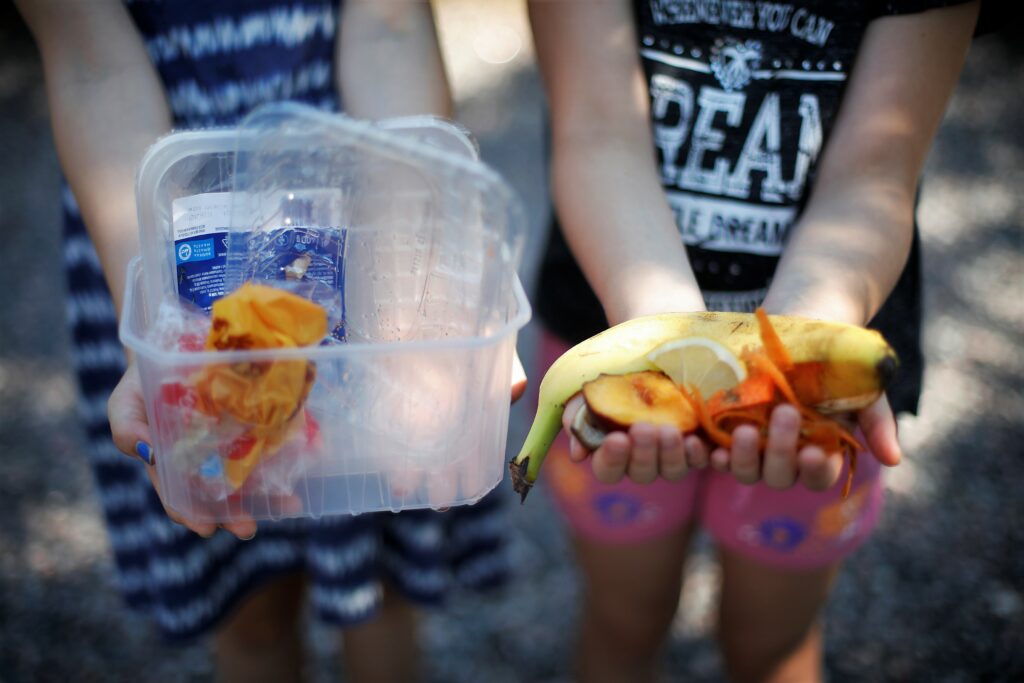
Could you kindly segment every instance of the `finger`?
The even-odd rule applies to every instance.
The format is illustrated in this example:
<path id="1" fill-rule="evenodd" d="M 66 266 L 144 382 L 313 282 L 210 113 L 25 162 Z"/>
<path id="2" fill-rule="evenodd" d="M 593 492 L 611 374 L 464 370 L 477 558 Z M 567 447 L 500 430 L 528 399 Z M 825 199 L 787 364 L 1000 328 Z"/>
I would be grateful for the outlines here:
<path id="1" fill-rule="evenodd" d="M 170 509 L 165 506 L 165 511 L 171 520 L 187 528 L 203 538 L 210 538 L 217 531 L 217 524 L 210 522 L 200 522 L 188 519 Z"/>
<path id="2" fill-rule="evenodd" d="M 733 431 L 733 443 L 730 455 L 730 470 L 737 481 L 746 484 L 753 484 L 760 480 L 760 460 L 758 430 L 754 427 L 749 425 L 742 425 Z"/>
<path id="3" fill-rule="evenodd" d="M 814 491 L 824 491 L 830 489 L 838 482 L 842 470 L 843 458 L 838 455 L 828 455 L 818 446 L 809 445 L 798 452 L 799 481 L 808 489 Z"/>
<path id="4" fill-rule="evenodd" d="M 771 414 L 763 464 L 763 480 L 767 486 L 777 489 L 785 489 L 792 486 L 797 476 L 797 447 L 801 418 L 799 412 L 791 405 L 783 404 L 776 407 Z"/>
<path id="5" fill-rule="evenodd" d="M 165 504 L 163 506 L 166 514 L 172 521 L 185 527 L 197 534 L 205 538 L 209 538 L 216 532 L 218 525 L 212 522 L 203 522 L 190 519 L 173 510 Z"/>
<path id="6" fill-rule="evenodd" d="M 392 497 L 403 503 L 405 499 L 414 495 L 422 478 L 422 473 L 413 471 L 409 466 L 398 466 L 392 471 L 388 473 L 388 486 Z"/>
<path id="7" fill-rule="evenodd" d="M 686 450 L 682 434 L 675 427 L 663 427 L 659 430 L 658 441 L 660 456 L 658 466 L 658 473 L 660 477 L 668 481 L 677 481 L 685 477 L 688 472 L 688 466 Z"/>
<path id="8" fill-rule="evenodd" d="M 512 367 L 511 388 L 511 401 L 513 404 L 521 398 L 527 387 L 527 377 L 524 368 L 517 351 L 514 352 Z"/>
<path id="9" fill-rule="evenodd" d="M 606 437 L 601 447 L 592 454 L 591 466 L 595 478 L 602 483 L 613 484 L 621 481 L 625 474 L 629 458 L 631 443 L 629 436 L 622 432 L 613 432 Z"/>
<path id="10" fill-rule="evenodd" d="M 217 517 L 226 516 L 232 518 L 215 525 L 236 536 L 239 540 L 248 541 L 255 537 L 258 530 L 258 524 L 256 520 L 252 519 L 243 499 L 232 496 L 229 500 L 228 510 L 226 514 L 222 509 L 218 509 Z M 293 494 L 267 495 L 266 502 L 269 510 L 264 516 L 272 520 L 294 517 L 301 515 L 304 509 L 303 499 L 299 495 Z"/>
<path id="11" fill-rule="evenodd" d="M 583 445 L 573 436 L 569 436 L 569 456 L 571 461 L 576 462 L 580 462 L 586 459 L 589 453 Z"/>
<path id="12" fill-rule="evenodd" d="M 659 428 L 653 425 L 640 423 L 631 426 L 629 432 L 633 445 L 627 466 L 627 476 L 637 484 L 649 484 L 657 478 L 659 453 Z"/>
<path id="13" fill-rule="evenodd" d="M 430 507 L 436 510 L 445 509 L 451 506 L 456 496 L 456 480 L 449 468 L 441 468 L 428 474 L 427 487 Z"/>
<path id="14" fill-rule="evenodd" d="M 702 439 L 694 435 L 689 435 L 684 440 L 684 445 L 686 452 L 689 467 L 697 469 L 704 469 L 710 464 L 711 459 L 708 447 Z"/>
<path id="15" fill-rule="evenodd" d="M 167 516 L 174 522 L 186 527 L 195 533 L 207 539 L 214 534 L 217 528 L 216 524 L 212 522 L 202 522 L 189 519 L 172 509 L 164 502 L 158 477 L 156 472 L 155 467 L 147 465 L 146 470 L 151 483 L 159 498 Z"/>
<path id="16" fill-rule="evenodd" d="M 151 436 L 142 393 L 141 384 L 136 366 L 131 364 L 109 397 L 107 405 L 107 413 L 115 446 L 124 454 L 137 458 L 148 464 L 154 462 Z"/>
<path id="17" fill-rule="evenodd" d="M 271 511 L 270 515 L 270 519 L 275 520 L 298 516 L 304 511 L 305 507 L 302 499 L 299 495 L 293 494 L 278 494 L 268 496 L 268 503 Z M 252 522 L 247 513 L 236 516 L 233 522 L 243 522 L 247 523 Z"/>
<path id="18" fill-rule="evenodd" d="M 241 540 L 250 540 L 254 538 L 257 532 L 257 523 L 252 520 L 240 520 L 236 521 L 222 523 L 220 526 L 230 533 L 231 533 Z"/>
<path id="19" fill-rule="evenodd" d="M 878 461 L 882 464 L 890 467 L 898 465 L 901 461 L 902 455 L 898 440 L 896 420 L 886 397 L 884 393 L 878 400 L 858 413 L 858 422 L 868 446 Z"/>
<path id="20" fill-rule="evenodd" d="M 480 458 L 467 457 L 459 460 L 458 465 L 453 467 L 456 481 L 456 495 L 463 500 L 475 500 L 487 492 L 490 484 L 486 459 Z"/>
<path id="21" fill-rule="evenodd" d="M 727 449 L 721 448 L 717 448 L 711 453 L 710 462 L 713 469 L 719 472 L 726 473 L 730 472 L 731 454 Z"/>

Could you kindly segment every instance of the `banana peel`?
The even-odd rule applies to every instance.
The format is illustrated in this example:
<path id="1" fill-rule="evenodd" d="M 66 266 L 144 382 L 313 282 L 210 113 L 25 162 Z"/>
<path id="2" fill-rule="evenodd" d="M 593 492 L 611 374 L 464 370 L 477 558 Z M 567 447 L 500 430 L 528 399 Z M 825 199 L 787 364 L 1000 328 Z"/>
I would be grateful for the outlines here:
<path id="1" fill-rule="evenodd" d="M 759 310 L 756 314 L 716 312 L 662 314 L 637 318 L 618 325 L 575 345 L 554 362 L 541 381 L 536 415 L 519 454 L 509 464 L 513 488 L 524 500 L 537 479 L 546 454 L 562 426 L 562 413 L 567 402 L 587 383 L 603 374 L 618 375 L 658 370 L 647 357 L 652 350 L 669 341 L 690 336 L 705 337 L 721 343 L 739 357 L 751 357 L 752 350 L 761 348 L 779 364 L 789 368 L 796 380 L 787 384 L 796 402 L 819 413 L 837 413 L 859 410 L 878 400 L 899 366 L 894 351 L 878 332 L 853 325 L 789 316 L 768 316 Z"/>

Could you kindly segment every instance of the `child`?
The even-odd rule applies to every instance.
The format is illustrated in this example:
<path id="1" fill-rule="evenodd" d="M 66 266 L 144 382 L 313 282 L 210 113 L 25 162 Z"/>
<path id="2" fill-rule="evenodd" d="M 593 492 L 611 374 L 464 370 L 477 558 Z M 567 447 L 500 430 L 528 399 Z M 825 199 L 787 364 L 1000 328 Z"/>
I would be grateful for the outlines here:
<path id="1" fill-rule="evenodd" d="M 878 325 L 900 354 L 906 383 L 890 392 L 897 410 L 915 410 L 920 378 L 918 265 L 913 214 L 919 173 L 964 59 L 977 15 L 979 3 L 931 2 L 687 2 L 680 0 L 533 1 L 529 7 L 551 111 L 553 132 L 553 189 L 562 235 L 555 231 L 541 270 L 537 311 L 550 330 L 541 351 L 548 364 L 571 344 L 611 324 L 662 311 L 749 310 L 762 304 L 769 312 Z M 875 457 L 863 457 L 848 501 L 838 500 L 841 459 L 812 446 L 796 452 L 798 415 L 791 405 L 774 410 L 763 457 L 753 427 L 736 428 L 732 450 L 710 449 L 699 439 L 643 424 L 610 436 L 592 455 L 565 439 L 548 460 L 550 490 L 568 521 L 586 582 L 579 668 L 584 681 L 653 681 L 656 656 L 678 604 L 683 560 L 697 523 L 708 529 L 719 550 L 724 579 L 718 624 L 725 669 L 735 681 L 813 681 L 822 679 L 822 609 L 842 560 L 867 538 L 877 522 L 881 503 L 880 465 L 896 465 L 900 458 L 892 411 L 884 398 L 859 414 L 860 429 Z"/>
<path id="2" fill-rule="evenodd" d="M 19 7 L 39 45 L 43 60 L 57 149 L 66 178 L 66 251 L 77 370 L 87 411 L 91 456 L 125 597 L 132 606 L 149 611 L 166 637 L 182 640 L 215 629 L 216 669 L 224 680 L 296 680 L 301 678 L 300 599 L 307 590 L 320 617 L 345 629 L 345 663 L 351 680 L 413 680 L 417 670 L 414 602 L 430 604 L 442 599 L 453 579 L 481 587 L 499 581 L 505 571 L 496 498 L 443 514 L 421 512 L 261 524 L 242 522 L 223 525 L 232 535 L 164 511 L 160 501 L 151 448 L 136 368 L 125 369 L 114 316 L 120 310 L 127 262 L 138 250 L 133 173 L 148 146 L 171 129 L 232 124 L 263 101 L 293 99 L 331 110 L 343 106 L 353 116 L 371 118 L 426 113 L 450 116 L 451 103 L 429 4 L 415 0 L 381 3 L 370 0 L 347 0 L 342 11 L 330 0 L 214 2 L 19 0 Z M 114 450 L 104 408 L 110 395 L 109 422 L 117 448 L 137 458 L 129 461 Z"/>

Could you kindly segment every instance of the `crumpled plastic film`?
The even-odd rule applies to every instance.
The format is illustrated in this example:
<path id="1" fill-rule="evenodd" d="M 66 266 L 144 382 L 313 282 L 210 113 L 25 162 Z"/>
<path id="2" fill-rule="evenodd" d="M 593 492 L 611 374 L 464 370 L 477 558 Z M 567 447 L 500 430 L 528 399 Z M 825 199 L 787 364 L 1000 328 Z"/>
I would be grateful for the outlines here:
<path id="1" fill-rule="evenodd" d="M 285 290 L 249 282 L 244 284 L 235 291 L 214 303 L 212 310 L 212 324 L 206 346 L 208 350 L 253 349 L 305 346 L 317 343 L 327 334 L 327 314 L 321 306 Z"/>
<path id="2" fill-rule="evenodd" d="M 224 474 L 230 486 L 237 491 L 260 462 L 272 456 L 285 441 L 308 429 L 310 417 L 298 419 L 316 376 L 316 368 L 312 362 L 299 359 L 213 364 L 199 371 L 193 381 L 197 396 L 197 410 L 214 417 L 229 416 L 245 427 L 245 434 L 234 443 L 224 462 Z M 212 307 L 212 323 L 206 343 L 206 350 L 247 350 L 298 347 L 315 344 L 325 337 L 328 328 L 326 311 L 320 306 L 292 293 L 272 287 L 248 283 L 218 301 Z"/>

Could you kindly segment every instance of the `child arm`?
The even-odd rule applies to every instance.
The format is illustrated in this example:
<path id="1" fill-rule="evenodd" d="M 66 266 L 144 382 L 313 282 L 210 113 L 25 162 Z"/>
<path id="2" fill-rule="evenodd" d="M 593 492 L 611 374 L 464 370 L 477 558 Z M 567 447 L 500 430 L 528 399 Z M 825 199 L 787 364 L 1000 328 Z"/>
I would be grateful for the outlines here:
<path id="1" fill-rule="evenodd" d="M 794 227 L 764 304 L 767 310 L 866 325 L 891 292 L 905 264 L 913 235 L 913 214 L 917 184 L 926 156 L 962 67 L 977 18 L 979 2 L 902 17 L 877 19 L 866 32 L 835 127 L 825 148 L 808 206 Z M 770 487 L 785 488 L 797 477 L 811 489 L 827 489 L 839 479 L 841 461 L 812 446 L 794 454 L 795 422 L 787 407 L 773 416 L 768 448 L 761 462 L 751 445 L 713 454 L 712 460 L 747 482 L 762 478 Z M 883 465 L 896 465 L 901 458 L 892 411 L 884 398 L 860 413 L 859 422 L 873 453 Z"/>
<path id="2" fill-rule="evenodd" d="M 564 235 L 611 324 L 658 312 L 704 310 L 704 303 L 659 178 L 653 152 L 647 88 L 640 64 L 630 3 L 624 0 L 593 2 L 535 0 L 529 3 L 531 24 L 550 109 L 552 132 L 552 191 Z M 659 476 L 673 481 L 684 477 L 691 466 L 702 466 L 707 460 L 706 450 L 695 435 L 683 440 L 677 430 L 644 424 L 610 434 L 601 447 L 589 455 L 596 478 L 610 484 L 627 477 L 638 483 L 649 483 Z M 589 454 L 572 438 L 570 451 L 574 460 L 581 460 Z M 577 396 L 567 407 L 563 419 L 567 425 L 581 401 Z"/>
<path id="3" fill-rule="evenodd" d="M 961 70 L 973 32 L 979 2 L 916 14 L 875 20 L 866 33 L 833 131 L 825 148 L 806 210 L 794 227 L 764 305 L 771 311 L 835 319 L 860 325 L 866 324 L 880 308 L 902 272 L 911 244 L 916 190 L 923 164 Z"/>
<path id="4" fill-rule="evenodd" d="M 162 86 L 134 24 L 119 0 L 17 0 L 18 8 L 35 39 L 42 59 L 54 138 L 61 167 L 76 198 L 85 225 L 98 254 L 116 309 L 120 313 L 128 261 L 139 251 L 135 194 L 135 170 L 147 147 L 171 128 L 171 116 Z M 139 452 L 138 444 L 152 444 L 144 407 L 138 372 L 132 362 L 108 401 L 108 415 L 115 444 L 124 454 L 146 460 L 148 445 Z M 207 537 L 216 530 L 216 524 L 195 522 L 166 509 L 169 518 Z M 255 522 L 238 521 L 224 524 L 224 528 L 242 538 L 254 534 Z M 157 492 L 159 487 L 154 467 L 147 462 L 147 472 Z"/>
<path id="5" fill-rule="evenodd" d="M 704 309 L 704 304 L 659 179 L 653 151 L 646 87 L 641 68 L 629 2 L 555 2 L 536 0 L 528 4 L 538 58 L 548 98 L 552 130 L 552 185 L 554 200 L 565 237 L 612 325 L 648 313 Z"/>
<path id="6" fill-rule="evenodd" d="M 438 42 L 431 4 L 425 0 L 347 0 L 343 6 L 337 50 L 337 69 L 339 88 L 346 112 L 354 116 L 369 119 L 421 114 L 433 114 L 451 119 L 453 108 L 450 91 Z"/>
<path id="7" fill-rule="evenodd" d="M 76 198 L 84 222 L 99 256 L 116 309 L 120 311 L 128 261 L 139 251 L 134 186 L 136 166 L 148 146 L 171 128 L 170 112 L 160 81 L 127 11 L 119 0 L 97 0 L 86 3 L 75 0 L 17 0 L 17 6 L 34 36 L 41 55 L 54 138 L 61 167 Z"/>

